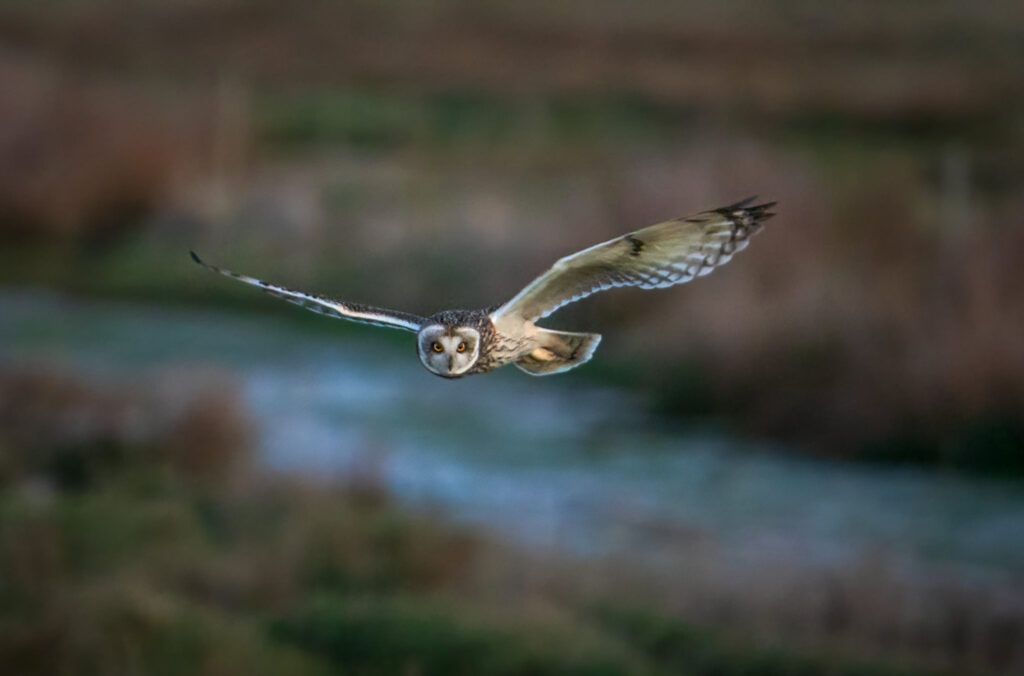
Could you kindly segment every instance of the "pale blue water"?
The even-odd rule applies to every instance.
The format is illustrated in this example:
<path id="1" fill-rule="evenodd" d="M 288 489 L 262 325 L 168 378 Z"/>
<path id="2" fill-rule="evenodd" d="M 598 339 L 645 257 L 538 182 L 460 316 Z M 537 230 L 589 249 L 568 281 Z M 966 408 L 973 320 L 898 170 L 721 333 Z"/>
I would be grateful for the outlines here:
<path id="1" fill-rule="evenodd" d="M 532 378 L 510 368 L 485 376 L 447 382 L 424 372 L 415 356 L 411 333 L 405 350 L 375 338 L 385 329 L 368 328 L 314 336 L 265 318 L 240 317 L 219 312 L 161 308 L 134 304 L 64 299 L 50 294 L 9 290 L 0 294 L 0 360 L 42 360 L 89 373 L 127 377 L 149 369 L 203 365 L 234 373 L 258 424 L 261 456 L 269 468 L 330 480 L 356 472 L 373 474 L 407 502 L 500 531 L 525 543 L 569 549 L 584 554 L 651 554 L 690 538 L 711 538 L 724 549 L 749 559 L 788 558 L 829 563 L 880 551 L 897 560 L 1013 575 L 1024 574 L 1024 487 L 1018 484 L 945 475 L 933 471 L 878 468 L 793 458 L 772 447 L 740 441 L 718 433 L 658 424 L 635 396 L 573 376 Z"/>

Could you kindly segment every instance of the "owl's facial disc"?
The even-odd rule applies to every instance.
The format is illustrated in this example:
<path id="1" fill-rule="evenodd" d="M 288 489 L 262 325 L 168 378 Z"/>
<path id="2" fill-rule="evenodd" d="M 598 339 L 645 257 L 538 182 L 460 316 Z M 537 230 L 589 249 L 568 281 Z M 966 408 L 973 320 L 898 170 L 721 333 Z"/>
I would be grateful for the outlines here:
<path id="1" fill-rule="evenodd" d="M 438 324 L 432 324 L 421 329 L 418 335 L 418 351 L 421 361 L 430 372 L 443 377 L 454 378 L 463 375 L 473 367 L 479 356 L 480 344 L 480 334 L 476 329 L 469 327 L 448 327 Z"/>

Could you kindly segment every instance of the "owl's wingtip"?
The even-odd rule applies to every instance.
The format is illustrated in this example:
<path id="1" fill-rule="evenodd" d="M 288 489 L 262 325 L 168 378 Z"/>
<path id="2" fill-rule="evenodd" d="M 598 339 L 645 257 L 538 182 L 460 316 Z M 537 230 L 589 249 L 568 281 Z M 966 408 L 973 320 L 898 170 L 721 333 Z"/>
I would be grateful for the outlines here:
<path id="1" fill-rule="evenodd" d="M 776 214 L 767 210 L 777 205 L 777 201 L 771 201 L 758 204 L 753 204 L 759 197 L 753 196 L 714 211 L 720 214 L 729 217 L 741 212 L 752 217 L 757 221 L 764 221 Z"/>
<path id="2" fill-rule="evenodd" d="M 777 205 L 777 201 L 771 201 L 758 204 L 753 203 L 758 200 L 758 196 L 755 195 L 728 206 L 726 209 L 733 210 L 751 210 L 766 209 Z"/>

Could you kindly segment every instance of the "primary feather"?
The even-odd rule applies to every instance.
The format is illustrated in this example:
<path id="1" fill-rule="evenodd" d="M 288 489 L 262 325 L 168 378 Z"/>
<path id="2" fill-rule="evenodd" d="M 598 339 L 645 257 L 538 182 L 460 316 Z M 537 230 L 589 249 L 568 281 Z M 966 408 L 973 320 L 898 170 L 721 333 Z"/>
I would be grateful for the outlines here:
<path id="1" fill-rule="evenodd" d="M 491 315 L 495 322 L 512 318 L 532 322 L 545 317 L 567 304 L 612 287 L 631 286 L 649 289 L 669 287 L 708 273 L 747 245 L 749 237 L 761 229 L 761 223 L 774 215 L 767 211 L 775 202 L 749 206 L 755 197 L 726 207 L 656 224 L 596 245 L 561 259 Z"/>
<path id="2" fill-rule="evenodd" d="M 325 315 L 373 325 L 400 329 L 417 333 L 426 319 L 417 315 L 365 305 L 338 301 L 296 291 L 267 283 L 255 278 L 235 273 L 229 270 L 210 265 L 201 260 L 195 252 L 190 251 L 191 256 L 195 262 L 217 273 L 255 286 L 274 296 L 288 301 L 318 313 Z"/>

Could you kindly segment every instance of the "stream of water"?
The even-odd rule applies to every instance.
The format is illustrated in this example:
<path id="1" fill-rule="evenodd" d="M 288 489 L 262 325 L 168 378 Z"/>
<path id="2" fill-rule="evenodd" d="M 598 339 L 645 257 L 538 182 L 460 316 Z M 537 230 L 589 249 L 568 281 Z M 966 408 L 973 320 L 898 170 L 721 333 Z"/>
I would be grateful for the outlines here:
<path id="1" fill-rule="evenodd" d="M 0 293 L 0 360 L 33 361 L 115 377 L 152 369 L 207 367 L 232 372 L 257 423 L 260 457 L 268 468 L 328 479 L 369 471 L 407 503 L 499 531 L 524 543 L 590 554 L 632 554 L 685 538 L 712 538 L 740 555 L 792 557 L 829 564 L 878 551 L 899 559 L 1015 577 L 1024 574 L 1024 488 L 1020 484 L 947 475 L 936 471 L 881 468 L 795 458 L 777 447 L 737 440 L 719 432 L 666 425 L 653 418 L 637 395 L 594 384 L 575 375 L 535 379 L 510 368 L 485 376 L 446 382 L 425 372 L 416 358 L 411 334 L 406 349 L 375 341 L 376 327 L 313 335 L 264 317 L 241 317 L 208 310 L 173 309 L 126 303 L 69 299 L 45 293 L 8 290 Z"/>

